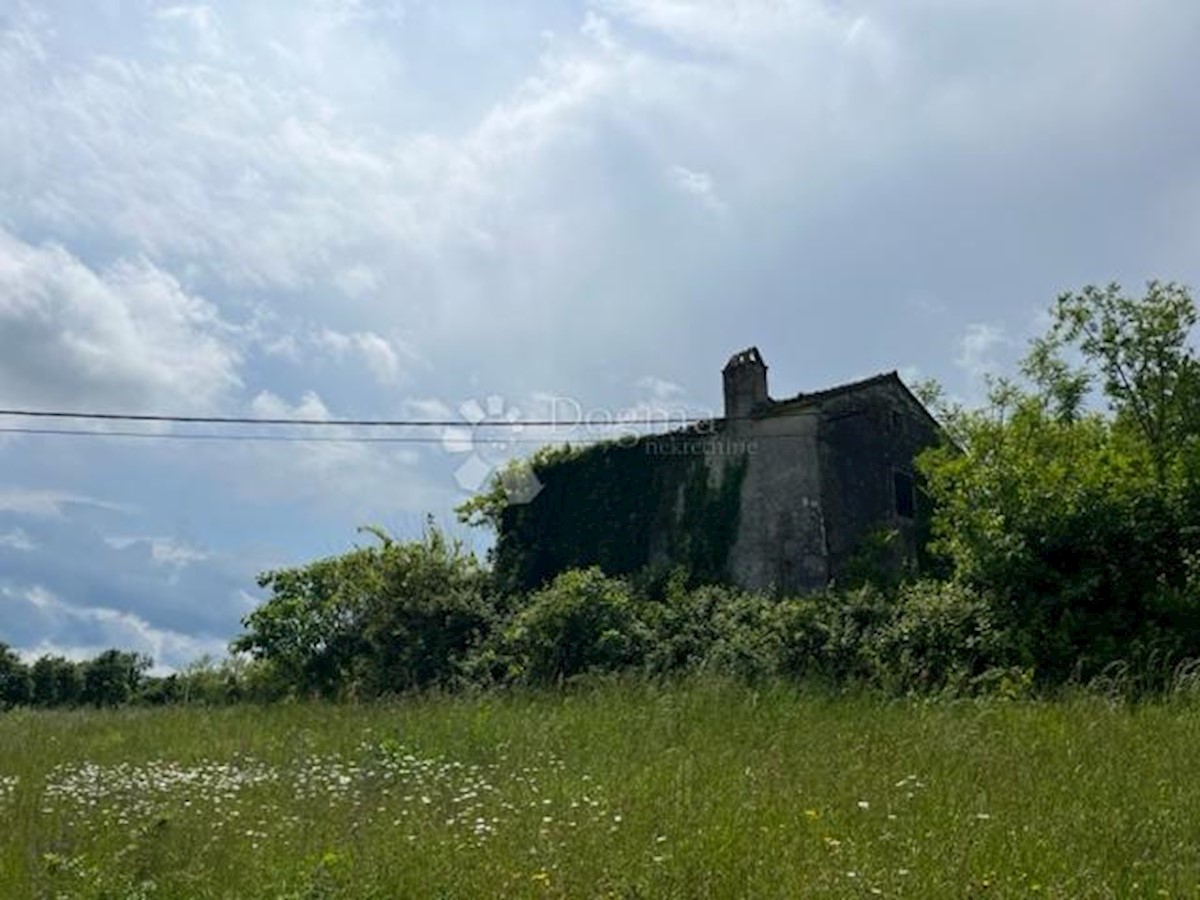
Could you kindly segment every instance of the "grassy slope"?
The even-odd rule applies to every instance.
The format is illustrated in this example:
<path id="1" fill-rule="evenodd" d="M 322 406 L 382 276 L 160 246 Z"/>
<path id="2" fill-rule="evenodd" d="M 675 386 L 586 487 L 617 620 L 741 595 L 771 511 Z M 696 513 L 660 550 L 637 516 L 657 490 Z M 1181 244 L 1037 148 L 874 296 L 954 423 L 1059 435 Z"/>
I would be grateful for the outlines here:
<path id="1" fill-rule="evenodd" d="M 614 687 L 570 695 L 437 699 L 365 707 L 302 705 L 270 708 L 13 714 L 0 717 L 0 778 L 18 776 L 16 789 L 0 788 L 0 896 L 128 896 L 200 897 L 593 896 L 1018 896 L 1107 897 L 1200 895 L 1200 781 L 1193 769 L 1200 738 L 1200 711 L 1182 704 L 1113 709 L 1093 700 L 1048 704 L 907 704 L 694 684 L 670 688 Z M 70 781 L 75 795 L 54 797 L 45 785 Z"/>

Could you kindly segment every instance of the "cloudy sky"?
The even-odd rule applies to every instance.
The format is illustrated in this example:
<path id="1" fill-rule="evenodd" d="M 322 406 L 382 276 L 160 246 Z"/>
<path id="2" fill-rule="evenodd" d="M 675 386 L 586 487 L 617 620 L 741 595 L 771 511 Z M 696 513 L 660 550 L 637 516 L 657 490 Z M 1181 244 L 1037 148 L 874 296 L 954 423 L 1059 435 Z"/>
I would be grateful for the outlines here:
<path id="1" fill-rule="evenodd" d="M 719 368 L 732 352 L 757 343 L 771 367 L 772 393 L 781 396 L 887 370 L 939 378 L 960 397 L 977 396 L 981 372 L 1010 367 L 1056 293 L 1091 282 L 1173 279 L 1200 287 L 1199 4 L 1169 0 L 276 0 L 182 3 L 144 0 L 0 0 L 0 408 L 265 417 L 431 419 L 714 410 L 720 399 Z M 470 431 L 330 429 L 328 437 L 407 436 L 402 443 L 300 443 L 0 434 L 0 640 L 24 651 L 88 655 L 111 645 L 148 652 L 167 668 L 223 649 L 258 596 L 255 572 L 348 549 L 366 522 L 411 537 L 429 514 L 451 523 L 465 465 L 534 445 L 473 446 Z M 182 435 L 188 428 L 0 418 L 0 427 L 102 428 Z"/>

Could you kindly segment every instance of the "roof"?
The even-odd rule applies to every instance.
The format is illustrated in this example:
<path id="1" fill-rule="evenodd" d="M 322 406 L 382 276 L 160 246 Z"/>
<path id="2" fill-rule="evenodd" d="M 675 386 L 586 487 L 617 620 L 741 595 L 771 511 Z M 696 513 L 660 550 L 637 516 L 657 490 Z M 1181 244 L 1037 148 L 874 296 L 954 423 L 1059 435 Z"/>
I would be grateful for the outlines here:
<path id="1" fill-rule="evenodd" d="M 804 409 L 808 407 L 818 406 L 825 401 L 841 396 L 878 386 L 890 384 L 896 386 L 925 416 L 940 432 L 942 426 L 919 398 L 914 395 L 895 370 L 819 391 L 798 394 L 793 397 L 780 400 L 771 400 L 759 415 L 766 417 L 783 412 Z"/>
<path id="2" fill-rule="evenodd" d="M 802 411 L 820 406 L 825 401 L 883 385 L 895 385 L 918 407 L 936 428 L 941 429 L 941 425 L 920 400 L 911 391 L 899 376 L 896 370 L 812 392 L 801 392 L 792 397 L 769 401 L 753 414 L 752 418 L 767 418 L 777 414 Z M 724 427 L 727 421 L 726 417 L 716 417 L 696 422 L 663 434 L 650 434 L 641 437 L 658 437 L 696 433 L 710 433 L 709 429 L 718 430 Z M 748 352 L 744 350 L 742 354 L 735 354 L 735 359 Z"/>
<path id="3" fill-rule="evenodd" d="M 802 406 L 818 404 L 828 399 L 892 382 L 904 387 L 903 383 L 895 370 L 814 392 L 802 392 L 790 398 L 771 401 L 768 411 L 774 410 L 781 406 Z"/>
<path id="4" fill-rule="evenodd" d="M 768 418 L 776 414 L 805 411 L 816 412 L 816 408 L 824 401 L 874 387 L 891 384 L 897 386 L 925 416 L 940 433 L 942 426 L 919 399 L 911 391 L 899 376 L 897 371 L 893 370 L 863 379 L 808 393 L 802 392 L 792 397 L 779 400 L 769 400 L 767 405 L 754 414 L 753 418 Z M 659 432 L 638 435 L 631 443 L 623 446 L 639 446 L 645 441 L 669 438 L 709 437 L 722 432 L 728 426 L 728 419 L 722 416 L 698 420 L 666 432 Z M 752 361 L 745 356 L 749 351 L 743 351 L 730 360 L 743 362 Z M 599 442 L 590 446 L 621 443 L 619 439 Z M 761 365 L 761 356 L 757 362 Z"/>

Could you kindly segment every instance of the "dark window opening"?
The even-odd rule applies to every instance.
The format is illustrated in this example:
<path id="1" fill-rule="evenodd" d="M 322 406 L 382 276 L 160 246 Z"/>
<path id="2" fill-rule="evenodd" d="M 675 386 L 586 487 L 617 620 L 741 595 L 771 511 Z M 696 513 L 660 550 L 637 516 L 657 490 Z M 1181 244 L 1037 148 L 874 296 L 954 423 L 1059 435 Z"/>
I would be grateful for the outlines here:
<path id="1" fill-rule="evenodd" d="M 894 496 L 896 513 L 899 517 L 913 519 L 915 514 L 914 486 L 912 477 L 907 473 L 896 471 L 893 475 Z"/>

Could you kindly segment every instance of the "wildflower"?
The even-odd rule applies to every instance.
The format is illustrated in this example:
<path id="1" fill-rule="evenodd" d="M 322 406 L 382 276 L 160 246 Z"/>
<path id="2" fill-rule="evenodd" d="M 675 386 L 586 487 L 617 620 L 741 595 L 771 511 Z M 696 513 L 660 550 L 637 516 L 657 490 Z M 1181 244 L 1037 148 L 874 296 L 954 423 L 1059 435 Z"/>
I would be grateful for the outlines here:
<path id="1" fill-rule="evenodd" d="M 868 810 L 870 806 L 869 802 L 865 800 L 859 800 L 857 803 L 858 808 L 861 810 Z"/>

